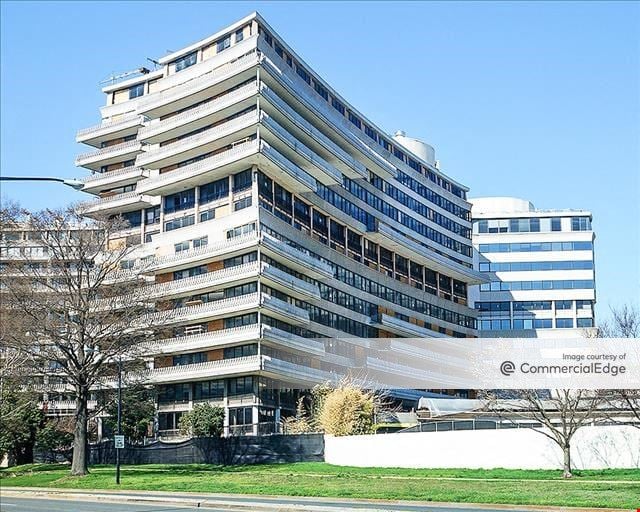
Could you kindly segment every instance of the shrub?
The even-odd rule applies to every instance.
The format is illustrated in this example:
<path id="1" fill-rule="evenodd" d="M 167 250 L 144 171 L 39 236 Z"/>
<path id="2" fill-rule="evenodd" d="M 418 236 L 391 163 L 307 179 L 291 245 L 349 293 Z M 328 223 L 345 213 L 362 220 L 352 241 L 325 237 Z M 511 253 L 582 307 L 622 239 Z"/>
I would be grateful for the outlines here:
<path id="1" fill-rule="evenodd" d="M 182 415 L 179 422 L 179 426 L 181 433 L 195 437 L 218 437 L 223 433 L 224 419 L 224 408 L 217 406 L 213 406 L 207 403 L 197 405 L 189 412 Z"/>
<path id="2" fill-rule="evenodd" d="M 336 436 L 357 435 L 374 433 L 375 429 L 374 424 L 375 398 L 373 394 L 348 384 L 344 384 L 324 395 L 318 417 L 318 423 L 325 433 Z"/>

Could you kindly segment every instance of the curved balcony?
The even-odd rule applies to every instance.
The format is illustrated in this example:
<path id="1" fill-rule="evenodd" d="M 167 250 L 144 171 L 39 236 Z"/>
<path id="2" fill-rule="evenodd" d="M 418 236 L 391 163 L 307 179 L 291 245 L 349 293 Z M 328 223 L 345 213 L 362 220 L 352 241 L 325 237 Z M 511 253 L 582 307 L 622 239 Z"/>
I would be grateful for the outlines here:
<path id="1" fill-rule="evenodd" d="M 114 214 L 137 210 L 143 208 L 159 205 L 161 198 L 142 194 L 136 191 L 133 191 L 100 198 L 92 201 L 81 204 L 81 208 L 86 215 L 98 213 Z"/>
<path id="2" fill-rule="evenodd" d="M 194 364 L 176 366 L 153 369 L 148 372 L 148 380 L 153 384 L 163 383 L 180 382 L 201 380 L 225 376 L 236 375 L 259 372 L 262 368 L 262 356 L 255 355 L 230 359 L 226 359 Z"/>
<path id="3" fill-rule="evenodd" d="M 253 111 L 197 134 L 189 136 L 164 146 L 153 148 L 139 155 L 136 161 L 136 165 L 147 168 L 160 168 L 176 164 L 207 152 L 207 149 L 214 150 L 213 143 L 219 147 L 249 136 L 255 133 L 254 125 L 258 122 L 258 111 Z"/>
<path id="4" fill-rule="evenodd" d="M 128 136 L 135 134 L 143 123 L 144 118 L 137 114 L 132 115 L 127 115 L 113 121 L 104 121 L 101 123 L 78 131 L 76 137 L 76 142 L 88 144 L 95 147 L 100 147 L 101 143 L 110 140 Z"/>
<path id="5" fill-rule="evenodd" d="M 259 324 L 251 324 L 251 325 L 196 334 L 157 340 L 149 344 L 147 350 L 153 354 L 163 354 L 182 353 L 247 343 L 260 339 L 260 331 Z"/>
<path id="6" fill-rule="evenodd" d="M 206 273 L 191 277 L 152 285 L 149 290 L 149 298 L 159 298 L 168 299 L 178 297 L 185 294 L 202 293 L 208 290 L 234 282 L 238 282 L 246 280 L 254 280 L 259 276 L 260 270 L 260 264 L 256 261 L 249 263 Z"/>
<path id="7" fill-rule="evenodd" d="M 83 192 L 96 193 L 103 189 L 110 187 L 114 188 L 118 186 L 122 186 L 135 183 L 149 176 L 150 172 L 139 167 L 132 166 L 102 173 L 95 173 L 83 178 L 84 186 L 82 189 Z"/>
<path id="8" fill-rule="evenodd" d="M 260 161 L 264 163 L 264 168 L 261 167 L 262 170 L 273 176 L 287 187 L 291 192 L 315 192 L 317 189 L 315 179 L 306 172 L 264 141 L 261 141 L 260 149 L 260 153 L 267 158 Z M 274 163 L 275 167 L 269 164 Z"/>
<path id="9" fill-rule="evenodd" d="M 313 299 L 320 300 L 320 294 L 318 286 L 307 282 L 273 266 L 266 263 L 262 263 L 261 268 L 261 275 L 264 281 L 269 285 L 276 288 L 283 288 L 285 292 L 289 295 L 295 296 L 306 300 Z"/>
<path id="10" fill-rule="evenodd" d="M 313 257 L 307 253 L 267 234 L 263 232 L 261 240 L 261 245 L 265 253 L 273 258 L 284 262 L 287 266 L 304 273 L 310 273 L 319 279 L 324 279 L 333 277 L 333 270 L 330 265 L 320 260 Z"/>
<path id="11" fill-rule="evenodd" d="M 203 247 L 156 257 L 148 263 L 144 270 L 149 273 L 170 269 L 178 270 L 206 262 L 222 255 L 230 257 L 237 253 L 245 252 L 247 248 L 257 245 L 260 238 L 258 232 L 252 232 L 247 234 L 236 237 L 226 240 L 222 240 L 210 243 Z"/>
<path id="12" fill-rule="evenodd" d="M 260 134 L 270 145 L 278 147 L 284 156 L 294 160 L 304 162 L 304 170 L 325 184 L 338 184 L 342 185 L 343 181 L 341 172 L 320 157 L 299 141 L 273 119 L 265 112 L 261 112 L 261 124 L 268 129 Z"/>
<path id="13" fill-rule="evenodd" d="M 77 156 L 75 161 L 75 165 L 98 171 L 102 166 L 132 159 L 138 154 L 142 152 L 142 144 L 136 140 L 119 143 Z"/>
<path id="14" fill-rule="evenodd" d="M 374 322 L 386 329 L 402 336 L 417 337 L 446 337 L 446 336 L 438 332 L 411 323 L 386 314 L 382 314 L 373 319 Z"/>
<path id="15" fill-rule="evenodd" d="M 279 347 L 283 347 L 298 352 L 320 356 L 325 355 L 324 342 L 311 338 L 306 338 L 266 325 L 262 325 L 262 338 L 267 344 Z"/>
<path id="16" fill-rule="evenodd" d="M 262 293 L 262 308 L 268 310 L 269 315 L 285 321 L 289 323 L 302 324 L 309 324 L 309 316 L 307 311 L 294 305 L 272 296 Z"/>
<path id="17" fill-rule="evenodd" d="M 330 372 L 293 363 L 270 357 L 265 356 L 263 362 L 263 369 L 266 374 L 280 379 L 285 378 L 294 382 L 314 385 L 326 383 L 338 383 L 345 373 L 340 372 Z"/>
<path id="18" fill-rule="evenodd" d="M 138 133 L 138 139 L 147 143 L 157 143 L 161 141 L 177 137 L 205 126 L 221 118 L 228 116 L 232 107 L 236 110 L 241 110 L 256 102 L 250 100 L 258 93 L 257 83 L 254 82 L 241 87 L 233 91 L 199 106 L 157 122 L 152 122 L 140 129 Z"/>
<path id="19" fill-rule="evenodd" d="M 280 124 L 286 123 L 282 126 L 291 133 L 296 133 L 297 137 L 310 146 L 316 147 L 327 155 L 343 173 L 352 178 L 368 178 L 368 172 L 366 166 L 361 163 L 346 152 L 300 115 L 285 102 L 271 89 L 265 84 L 261 82 L 260 95 L 268 101 L 261 103 L 262 109 L 268 109 L 270 113 L 277 115 Z M 274 107 L 269 109 L 268 105 Z"/>
<path id="20" fill-rule="evenodd" d="M 142 99 L 136 106 L 137 113 L 142 113 L 155 118 L 186 107 L 220 93 L 226 88 L 243 82 L 250 78 L 255 72 L 255 67 L 259 64 L 258 55 L 254 52 L 206 72 L 200 76 L 189 79 L 167 89 L 150 94 Z M 173 79 L 178 80 L 183 78 L 189 70 L 185 70 L 179 74 L 173 75 L 165 79 L 165 85 Z M 223 89 L 222 83 L 230 80 L 234 83 L 226 84 Z M 216 61 L 212 58 L 211 65 L 215 65 Z"/>
<path id="21" fill-rule="evenodd" d="M 258 140 L 254 139 L 237 145 L 228 150 L 189 165 L 146 179 L 138 185 L 138 191 L 164 195 L 215 180 L 219 177 L 243 170 L 247 165 L 246 158 L 258 154 L 259 148 Z"/>

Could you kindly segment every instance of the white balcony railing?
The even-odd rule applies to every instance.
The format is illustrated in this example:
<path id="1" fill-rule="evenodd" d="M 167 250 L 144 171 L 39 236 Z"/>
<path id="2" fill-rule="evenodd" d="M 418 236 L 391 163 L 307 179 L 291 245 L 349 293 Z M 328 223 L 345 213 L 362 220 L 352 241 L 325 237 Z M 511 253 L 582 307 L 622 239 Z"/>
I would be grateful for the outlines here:
<path id="1" fill-rule="evenodd" d="M 225 359 L 185 365 L 157 368 L 149 371 L 148 376 L 150 381 L 154 383 L 163 383 L 188 379 L 194 379 L 212 377 L 234 373 L 256 372 L 262 370 L 262 356 L 255 355 L 230 359 Z"/>
<path id="2" fill-rule="evenodd" d="M 306 310 L 272 296 L 262 293 L 262 303 L 263 307 L 273 310 L 291 318 L 295 319 L 302 323 L 309 323 L 309 315 Z"/>
<path id="3" fill-rule="evenodd" d="M 262 244 L 270 250 L 294 261 L 300 262 L 304 266 L 325 277 L 333 277 L 333 269 L 329 264 L 313 257 L 302 250 L 294 247 L 267 234 L 262 234 Z"/>
<path id="4" fill-rule="evenodd" d="M 261 267 L 261 273 L 266 277 L 287 287 L 297 291 L 305 295 L 317 299 L 321 298 L 318 286 L 298 278 L 288 273 L 269 264 L 263 263 Z"/>
<path id="5" fill-rule="evenodd" d="M 142 151 L 142 145 L 137 139 L 109 146 L 93 151 L 82 154 L 76 157 L 75 165 L 79 166 L 110 158 L 114 158 L 121 155 Z"/>
<path id="6" fill-rule="evenodd" d="M 254 139 L 237 145 L 228 150 L 194 163 L 169 172 L 164 173 L 157 176 L 149 178 L 140 183 L 138 187 L 139 191 L 143 191 L 153 190 L 174 183 L 194 177 L 226 164 L 250 155 L 258 151 L 258 140 Z"/>
<path id="7" fill-rule="evenodd" d="M 148 167 L 149 164 L 186 151 L 207 143 L 212 142 L 226 135 L 228 135 L 242 128 L 249 126 L 258 121 L 258 116 L 257 111 L 252 111 L 227 122 L 206 130 L 200 133 L 187 137 L 166 145 L 149 151 L 139 155 L 136 162 L 138 166 Z"/>
<path id="8" fill-rule="evenodd" d="M 178 351 L 193 350 L 214 347 L 221 344 L 227 344 L 235 342 L 247 342 L 251 340 L 257 340 L 260 336 L 259 324 L 251 324 L 245 326 L 195 334 L 180 336 L 152 341 L 148 346 L 149 353 L 160 353 L 164 354 L 171 353 Z"/>
<path id="9" fill-rule="evenodd" d="M 141 125 L 143 121 L 143 117 L 137 114 L 124 116 L 114 121 L 106 121 L 78 131 L 76 137 L 76 141 L 80 142 L 107 135 L 114 132 Z"/>
<path id="10" fill-rule="evenodd" d="M 109 182 L 116 181 L 120 181 L 131 178 L 140 177 L 144 177 L 149 174 L 145 174 L 145 170 L 138 167 L 131 166 L 115 170 L 102 173 L 94 173 L 82 179 L 86 186 L 92 186 L 90 187 L 98 186 L 101 181 Z"/>
<path id="11" fill-rule="evenodd" d="M 254 82 L 241 87 L 229 93 L 191 109 L 161 121 L 150 124 L 141 128 L 138 134 L 138 140 L 144 140 L 158 135 L 196 120 L 215 113 L 229 106 L 258 92 L 257 83 Z"/>
<path id="12" fill-rule="evenodd" d="M 275 163 L 283 170 L 285 175 L 287 175 L 293 180 L 292 183 L 295 189 L 302 191 L 311 191 L 315 192 L 317 188 L 316 180 L 305 171 L 296 165 L 277 151 L 264 141 L 261 141 L 260 152 Z"/>
<path id="13" fill-rule="evenodd" d="M 198 92 L 214 85 L 258 63 L 258 57 L 256 53 L 251 53 L 232 62 L 221 66 L 201 76 L 180 84 L 168 89 L 151 94 L 138 103 L 137 107 L 140 112 L 149 111 Z"/>

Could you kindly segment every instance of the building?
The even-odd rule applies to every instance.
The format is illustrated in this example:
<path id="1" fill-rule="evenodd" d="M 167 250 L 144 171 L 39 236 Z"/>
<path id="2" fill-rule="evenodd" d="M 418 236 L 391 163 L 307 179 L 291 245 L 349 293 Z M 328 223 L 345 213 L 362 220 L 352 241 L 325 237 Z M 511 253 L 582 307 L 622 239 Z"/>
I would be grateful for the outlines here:
<path id="1" fill-rule="evenodd" d="M 584 335 L 584 330 L 595 326 L 594 304 L 596 299 L 594 257 L 594 234 L 591 223 L 591 212 L 580 210 L 538 210 L 527 200 L 504 197 L 472 199 L 474 265 L 480 272 L 488 273 L 490 282 L 471 287 L 470 295 L 473 306 L 479 312 L 478 325 L 481 336 L 550 337 L 579 337 Z"/>
<path id="2" fill-rule="evenodd" d="M 76 164 L 89 170 L 83 190 L 97 197 L 85 206 L 88 215 L 123 215 L 131 227 L 118 236 L 128 244 L 139 245 L 138 258 L 126 264 L 154 275 L 158 304 L 176 309 L 166 325 L 166 337 L 158 340 L 149 356 L 159 397 L 159 431 L 173 432 L 181 414 L 200 400 L 212 401 L 226 406 L 228 426 L 254 429 L 259 424 L 271 425 L 294 410 L 300 380 L 311 386 L 330 377 L 328 367 L 349 369 L 362 363 L 360 348 L 338 338 L 419 337 L 476 337 L 476 312 L 468 306 L 467 287 L 483 280 L 473 267 L 470 204 L 466 199 L 467 188 L 442 173 L 435 162 L 433 148 L 401 133 L 392 138 L 362 114 L 311 69 L 256 12 L 209 37 L 159 59 L 157 70 L 142 69 L 134 77 L 105 86 L 106 103 L 100 110 L 101 124 L 79 131 L 76 140 L 93 148 L 76 158 Z M 158 310 L 158 323 L 168 318 Z"/>

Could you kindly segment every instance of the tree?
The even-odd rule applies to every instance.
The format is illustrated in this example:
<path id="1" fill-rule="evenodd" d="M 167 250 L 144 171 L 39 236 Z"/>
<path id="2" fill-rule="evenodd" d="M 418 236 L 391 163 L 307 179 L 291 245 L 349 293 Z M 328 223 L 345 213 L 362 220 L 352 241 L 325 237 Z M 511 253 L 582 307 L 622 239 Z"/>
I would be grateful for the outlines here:
<path id="1" fill-rule="evenodd" d="M 485 395 L 488 409 L 514 423 L 521 423 L 546 436 L 559 446 L 563 453 L 563 478 L 572 478 L 571 447 L 571 442 L 577 430 L 594 419 L 598 411 L 605 403 L 602 392 L 590 390 L 554 389 L 550 390 L 510 390 L 511 399 L 500 399 L 496 394 L 489 393 Z M 539 423 L 540 427 L 531 425 L 531 421 Z"/>
<path id="2" fill-rule="evenodd" d="M 181 433 L 195 437 L 219 437 L 222 435 L 224 426 L 224 409 L 218 406 L 214 406 L 207 403 L 197 405 L 190 411 L 182 415 L 179 422 L 179 426 Z"/>
<path id="3" fill-rule="evenodd" d="M 51 419 L 47 420 L 42 428 L 36 433 L 36 444 L 38 449 L 45 453 L 49 461 L 56 462 L 56 454 L 69 449 L 73 443 L 73 425 L 69 425 L 64 419 Z"/>
<path id="4" fill-rule="evenodd" d="M 612 306 L 610 319 L 602 323 L 597 330 L 597 338 L 640 338 L 640 310 L 636 305 L 625 305 L 617 308 Z M 610 412 L 609 419 L 615 422 L 623 422 L 640 429 L 640 389 L 621 389 L 619 390 L 609 390 L 606 394 Z M 629 423 L 628 419 L 634 420 Z"/>
<path id="5" fill-rule="evenodd" d="M 155 403 L 151 391 L 143 386 L 135 384 L 123 390 L 122 397 L 121 421 L 122 427 L 122 434 L 132 442 L 141 443 L 147 434 L 149 424 L 154 420 L 155 414 Z M 107 405 L 105 410 L 108 415 L 103 421 L 106 426 L 114 432 L 117 432 L 117 400 L 112 398 Z"/>
<path id="6" fill-rule="evenodd" d="M 28 241 L 17 240 L 11 249 L 13 257 L 3 268 L 2 308 L 11 312 L 3 316 L 2 339 L 8 350 L 18 353 L 28 362 L 36 375 L 50 375 L 64 383 L 75 396 L 73 457 L 71 475 L 87 475 L 87 443 L 88 403 L 91 390 L 112 385 L 116 374 L 116 362 L 120 357 L 128 363 L 137 359 L 139 348 L 151 338 L 153 330 L 148 313 L 151 303 L 147 298 L 148 288 L 139 285 L 140 274 L 137 270 L 123 271 L 123 267 L 132 260 L 134 249 L 120 233 L 128 226 L 119 218 L 86 219 L 80 207 L 72 207 L 62 210 L 47 210 L 35 213 L 11 210 L 2 212 L 0 230 L 19 229 L 28 233 Z"/>
<path id="7" fill-rule="evenodd" d="M 23 391 L 17 386 L 10 385 L 5 379 L 2 383 L 2 392 L 0 398 L 0 454 L 6 454 L 10 465 L 19 464 L 33 463 L 33 453 L 36 442 L 36 435 L 44 420 L 44 415 L 38 404 L 35 394 L 27 391 Z"/>
<path id="8" fill-rule="evenodd" d="M 374 415 L 376 409 L 374 394 L 347 383 L 343 383 L 325 395 L 319 412 L 318 421 L 325 433 L 336 436 L 370 434 L 375 432 Z"/>

